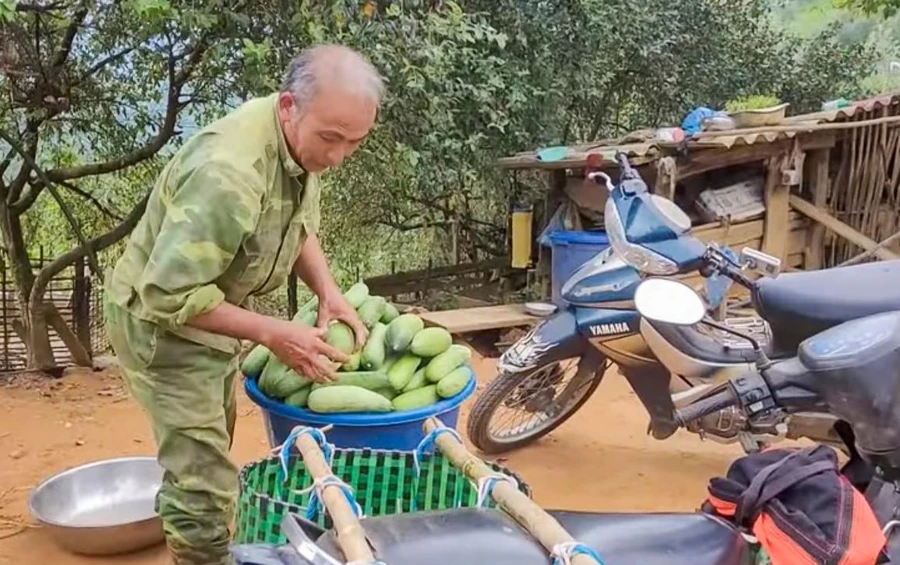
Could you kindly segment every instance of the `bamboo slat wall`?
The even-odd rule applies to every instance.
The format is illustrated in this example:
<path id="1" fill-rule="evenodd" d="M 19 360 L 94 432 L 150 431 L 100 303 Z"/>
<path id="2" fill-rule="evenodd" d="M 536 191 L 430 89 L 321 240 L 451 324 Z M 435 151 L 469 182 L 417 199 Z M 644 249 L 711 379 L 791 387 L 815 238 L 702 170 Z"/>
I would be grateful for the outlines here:
<path id="1" fill-rule="evenodd" d="M 45 297 L 56 308 L 66 324 L 79 336 L 86 347 L 94 355 L 108 350 L 108 339 L 103 328 L 102 303 L 102 286 L 98 279 L 87 274 L 81 276 L 75 268 L 69 268 L 53 278 L 48 285 Z M 27 369 L 26 345 L 16 329 L 20 315 L 15 282 L 5 258 L 0 258 L 0 372 L 13 372 Z M 62 367 L 73 365 L 74 360 L 58 333 L 50 327 L 50 341 L 56 363 Z M 77 304 L 86 304 L 86 312 L 80 313 Z M 34 259 L 33 264 L 42 265 L 43 259 Z M 81 264 L 81 272 L 87 271 Z"/>
<path id="2" fill-rule="evenodd" d="M 900 127 L 885 125 L 858 128 L 842 132 L 838 145 L 832 151 L 830 176 L 831 180 L 828 206 L 835 217 L 876 241 L 883 241 L 900 230 Z M 849 259 L 862 251 L 859 247 L 841 238 L 826 236 L 825 266 L 835 266 Z M 861 121 L 900 115 L 900 106 L 895 104 L 858 113 L 847 121 Z M 900 246 L 895 244 L 887 248 L 899 252 Z"/>

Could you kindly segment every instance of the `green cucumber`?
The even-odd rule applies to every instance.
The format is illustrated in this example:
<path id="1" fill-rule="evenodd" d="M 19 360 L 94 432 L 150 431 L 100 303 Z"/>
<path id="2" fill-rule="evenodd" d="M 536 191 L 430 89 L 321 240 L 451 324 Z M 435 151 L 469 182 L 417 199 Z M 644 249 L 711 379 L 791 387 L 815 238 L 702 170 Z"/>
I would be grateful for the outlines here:
<path id="1" fill-rule="evenodd" d="M 385 372 L 389 372 L 392 366 L 400 359 L 401 355 L 391 354 L 386 354 L 385 361 L 381 369 L 385 371 Z"/>
<path id="2" fill-rule="evenodd" d="M 344 297 L 353 309 L 359 308 L 369 296 L 369 290 L 366 284 L 362 282 L 358 282 L 353 285 L 344 293 Z"/>
<path id="3" fill-rule="evenodd" d="M 421 362 L 421 358 L 409 353 L 403 355 L 397 362 L 393 364 L 388 373 L 390 384 L 396 391 L 401 391 L 406 387 L 413 377 Z"/>
<path id="4" fill-rule="evenodd" d="M 380 320 L 383 324 L 388 324 L 398 317 L 400 315 L 398 310 L 396 306 L 392 303 L 388 302 Z"/>
<path id="5" fill-rule="evenodd" d="M 293 319 L 294 322 L 305 326 L 310 327 L 314 326 L 317 320 L 318 315 L 316 310 L 314 308 L 313 310 L 304 312 L 299 312 Z"/>
<path id="6" fill-rule="evenodd" d="M 271 398 L 278 399 L 284 399 L 309 384 L 309 379 L 299 375 L 275 357 L 272 358 L 259 378 L 259 388 L 262 393 Z"/>
<path id="7" fill-rule="evenodd" d="M 457 395 L 468 385 L 469 381 L 472 377 L 470 368 L 464 365 L 452 371 L 441 379 L 436 386 L 436 390 L 439 395 L 444 398 L 449 398 Z"/>
<path id="8" fill-rule="evenodd" d="M 356 349 L 355 340 L 355 336 L 351 328 L 341 321 L 337 321 L 330 324 L 326 331 L 325 342 L 334 347 L 343 353 L 349 355 L 353 353 Z"/>
<path id="9" fill-rule="evenodd" d="M 448 350 L 452 343 L 452 336 L 446 329 L 438 327 L 432 327 L 423 329 L 415 334 L 411 342 L 409 350 L 413 353 L 421 357 L 434 357 Z"/>
<path id="10" fill-rule="evenodd" d="M 408 392 L 420 388 L 427 385 L 427 380 L 425 376 L 425 372 L 424 367 L 417 370 L 407 385 L 403 388 L 402 392 Z"/>
<path id="11" fill-rule="evenodd" d="M 246 376 L 252 378 L 256 378 L 260 376 L 271 355 L 270 350 L 264 346 L 260 345 L 255 345 L 241 363 L 241 372 Z"/>
<path id="12" fill-rule="evenodd" d="M 372 328 L 380 319 L 383 314 L 387 304 L 385 298 L 378 296 L 369 296 L 358 309 L 358 314 L 361 320 L 368 328 Z"/>
<path id="13" fill-rule="evenodd" d="M 457 344 L 453 344 L 446 351 L 435 357 L 430 361 L 426 367 L 426 378 L 433 383 L 437 383 L 445 376 L 455 369 L 467 363 L 471 358 L 471 350 L 467 347 Z"/>
<path id="14" fill-rule="evenodd" d="M 315 295 L 307 301 L 297 312 L 293 318 L 294 321 L 298 321 L 302 317 L 307 314 L 311 312 L 316 312 L 319 300 L 317 295 L 316 297 Z"/>
<path id="15" fill-rule="evenodd" d="M 311 392 L 311 386 L 306 386 L 287 397 L 283 402 L 287 405 L 298 408 L 305 408 L 307 405 L 308 398 Z"/>
<path id="16" fill-rule="evenodd" d="M 353 386 L 340 385 L 322 387 L 312 391 L 309 396 L 307 403 L 310 410 L 321 413 L 373 412 L 388 412 L 393 409 L 391 401 L 382 395 L 364 388 Z"/>
<path id="17" fill-rule="evenodd" d="M 350 355 L 350 360 L 341 367 L 341 371 L 348 372 L 353 372 L 359 370 L 361 356 L 362 352 L 355 352 Z"/>
<path id="18" fill-rule="evenodd" d="M 391 351 L 399 353 L 407 350 L 415 335 L 424 328 L 424 323 L 419 317 L 414 314 L 403 314 L 392 321 L 388 326 L 386 340 L 387 345 Z"/>
<path id="19" fill-rule="evenodd" d="M 436 385 L 429 385 L 422 388 L 400 394 L 391 401 L 394 410 L 401 411 L 412 410 L 428 406 L 437 403 L 440 399 L 436 391 Z"/>
<path id="20" fill-rule="evenodd" d="M 387 327 L 385 324 L 378 322 L 371 330 L 367 342 L 363 348 L 360 360 L 360 364 L 363 369 L 369 370 L 382 369 L 385 363 L 385 338 Z"/>
<path id="21" fill-rule="evenodd" d="M 391 400 L 400 394 L 391 387 L 389 385 L 388 387 L 379 389 L 374 391 L 383 396 L 389 400 Z"/>
<path id="22" fill-rule="evenodd" d="M 313 389 L 335 386 L 354 386 L 370 390 L 374 390 L 390 386 L 387 374 L 381 371 L 362 371 L 360 372 L 353 372 L 337 373 L 335 381 L 327 383 L 317 383 L 313 385 Z"/>

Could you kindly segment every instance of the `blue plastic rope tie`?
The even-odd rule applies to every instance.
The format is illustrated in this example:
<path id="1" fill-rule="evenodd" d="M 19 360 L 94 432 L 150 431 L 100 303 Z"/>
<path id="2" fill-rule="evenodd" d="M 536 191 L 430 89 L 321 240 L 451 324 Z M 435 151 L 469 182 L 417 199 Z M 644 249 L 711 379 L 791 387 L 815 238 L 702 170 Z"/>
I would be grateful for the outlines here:
<path id="1" fill-rule="evenodd" d="M 555 546 L 552 553 L 554 565 L 571 565 L 571 558 L 577 555 L 584 555 L 590 557 L 599 565 L 605 565 L 605 563 L 596 551 L 582 543 L 578 542 L 568 542 L 559 544 Z"/>
<path id="2" fill-rule="evenodd" d="M 291 449 L 295 444 L 297 438 L 304 434 L 308 434 L 317 442 L 321 449 L 324 457 L 329 466 L 331 466 L 334 453 L 334 448 L 326 439 L 321 430 L 314 428 L 303 426 L 296 426 L 291 431 L 281 446 L 276 448 L 279 453 L 280 464 L 279 475 L 280 482 L 284 482 L 287 480 L 289 471 L 288 464 Z"/>
<path id="3" fill-rule="evenodd" d="M 328 475 L 320 481 L 316 481 L 309 489 L 300 492 L 312 491 L 307 508 L 306 518 L 311 521 L 315 521 L 321 504 L 320 500 L 321 498 L 320 491 L 328 486 L 336 486 L 340 488 L 344 495 L 346 500 L 353 510 L 357 518 L 362 517 L 362 509 L 354 497 L 352 488 L 334 475 Z"/>
<path id="4" fill-rule="evenodd" d="M 492 491 L 498 482 L 506 482 L 518 489 L 519 487 L 518 483 L 513 477 L 500 474 L 494 474 L 480 479 L 477 485 L 477 507 L 483 507 L 488 498 L 492 496 Z"/>
<path id="5" fill-rule="evenodd" d="M 428 433 L 419 444 L 413 454 L 415 471 L 416 477 L 418 478 L 421 472 L 420 461 L 425 455 L 425 450 L 433 446 L 436 440 L 440 435 L 445 433 L 449 434 L 462 443 L 462 440 L 459 435 L 454 429 L 445 427 L 437 428 Z"/>

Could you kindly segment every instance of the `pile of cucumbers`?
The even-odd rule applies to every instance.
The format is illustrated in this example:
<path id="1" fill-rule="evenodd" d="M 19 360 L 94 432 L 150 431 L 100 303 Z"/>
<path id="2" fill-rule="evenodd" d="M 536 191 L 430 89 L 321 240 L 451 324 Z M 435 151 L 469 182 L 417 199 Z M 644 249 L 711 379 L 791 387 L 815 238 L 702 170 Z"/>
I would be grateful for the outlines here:
<path id="1" fill-rule="evenodd" d="M 471 351 L 467 347 L 452 343 L 452 337 L 445 329 L 436 327 L 425 328 L 423 320 L 412 313 L 400 314 L 396 307 L 383 297 L 369 295 L 369 288 L 359 281 L 343 293 L 369 330 L 367 343 L 356 351 L 354 334 L 349 326 L 339 321 L 332 322 L 326 332 L 325 341 L 350 356 L 350 360 L 339 369 L 336 381 L 326 384 L 312 383 L 309 379 L 286 366 L 264 346 L 255 346 L 240 365 L 246 377 L 258 379 L 259 390 L 268 397 L 288 405 L 321 413 L 386 412 L 418 409 L 457 395 L 468 385 L 472 375 L 469 365 Z M 317 319 L 318 300 L 314 297 L 304 305 L 292 320 L 296 323 L 312 327 Z"/>

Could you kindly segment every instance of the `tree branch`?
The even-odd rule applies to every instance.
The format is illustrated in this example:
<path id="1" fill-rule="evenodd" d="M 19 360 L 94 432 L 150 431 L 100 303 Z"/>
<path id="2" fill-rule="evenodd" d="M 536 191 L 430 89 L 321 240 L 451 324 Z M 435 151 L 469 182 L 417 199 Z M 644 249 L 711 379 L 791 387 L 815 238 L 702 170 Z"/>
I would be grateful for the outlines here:
<path id="1" fill-rule="evenodd" d="M 80 85 L 81 83 L 97 73 L 109 64 L 118 60 L 136 50 L 137 46 L 133 46 L 108 56 L 96 62 L 82 75 L 73 81 L 70 86 L 74 87 Z"/>
<path id="2" fill-rule="evenodd" d="M 417 223 L 399 222 L 386 219 L 373 219 L 373 220 L 365 222 L 366 225 L 372 225 L 379 224 L 403 232 L 435 227 L 446 227 L 449 222 L 431 221 L 432 222 L 422 221 Z"/>
<path id="3" fill-rule="evenodd" d="M 103 174 L 123 169 L 143 161 L 152 157 L 162 149 L 175 134 L 178 115 L 184 106 L 180 99 L 182 89 L 198 66 L 208 48 L 209 35 L 204 35 L 190 52 L 184 65 L 177 73 L 175 69 L 175 58 L 170 55 L 168 62 L 170 81 L 167 98 L 166 114 L 161 128 L 157 135 L 144 146 L 120 158 L 77 166 L 57 168 L 48 172 L 47 176 L 51 181 L 56 182 Z"/>
<path id="4" fill-rule="evenodd" d="M 74 13 L 67 27 L 61 43 L 51 65 L 55 75 L 58 74 L 70 54 L 72 46 L 82 24 L 88 12 L 86 3 L 82 2 L 78 8 Z"/>
<path id="5" fill-rule="evenodd" d="M 66 2 L 54 2 L 44 5 L 40 5 L 33 2 L 29 3 L 18 3 L 15 8 L 17 12 L 26 12 L 47 13 L 64 9 Z"/>
<path id="6" fill-rule="evenodd" d="M 80 259 L 97 253 L 113 245 L 128 235 L 134 228 L 144 213 L 150 196 L 150 190 L 123 221 L 111 230 L 85 243 L 58 257 L 39 271 L 34 282 L 29 300 L 33 304 L 38 304 L 42 298 L 48 284 L 52 278 Z M 93 271 L 102 281 L 103 273 L 98 270 Z"/>
<path id="7" fill-rule="evenodd" d="M 6 132 L 0 128 L 0 136 L 19 152 L 29 169 L 34 171 L 43 184 L 44 183 L 60 207 L 77 238 L 82 245 L 86 245 L 86 240 L 73 214 L 59 194 L 52 182 L 47 178 L 47 174 L 42 169 L 29 154 L 25 152 L 21 145 Z M 95 272 L 99 272 L 99 263 L 94 253 L 90 252 L 89 257 L 90 263 Z M 26 208 L 20 209 L 13 205 L 11 207 L 14 214 L 21 214 Z"/>
<path id="8" fill-rule="evenodd" d="M 101 213 L 110 218 L 119 221 L 123 219 L 121 215 L 115 213 L 105 206 L 96 197 L 73 184 L 64 181 L 57 184 L 64 187 L 92 203 Z"/>
<path id="9" fill-rule="evenodd" d="M 32 170 L 29 164 L 34 162 L 36 157 L 38 144 L 37 138 L 40 122 L 34 119 L 28 119 L 25 131 L 21 136 L 27 145 L 27 149 L 3 131 L 3 138 L 9 143 L 13 150 L 23 158 L 23 162 L 18 173 L 9 185 L 7 197 L 7 203 L 10 204 L 19 198 L 19 196 L 26 185 Z"/>
<path id="10" fill-rule="evenodd" d="M 2 162 L 0 162 L 0 178 L 1 180 L 5 173 L 7 171 L 12 162 L 13 158 L 16 154 L 15 149 L 11 148 L 7 154 L 4 158 Z"/>

